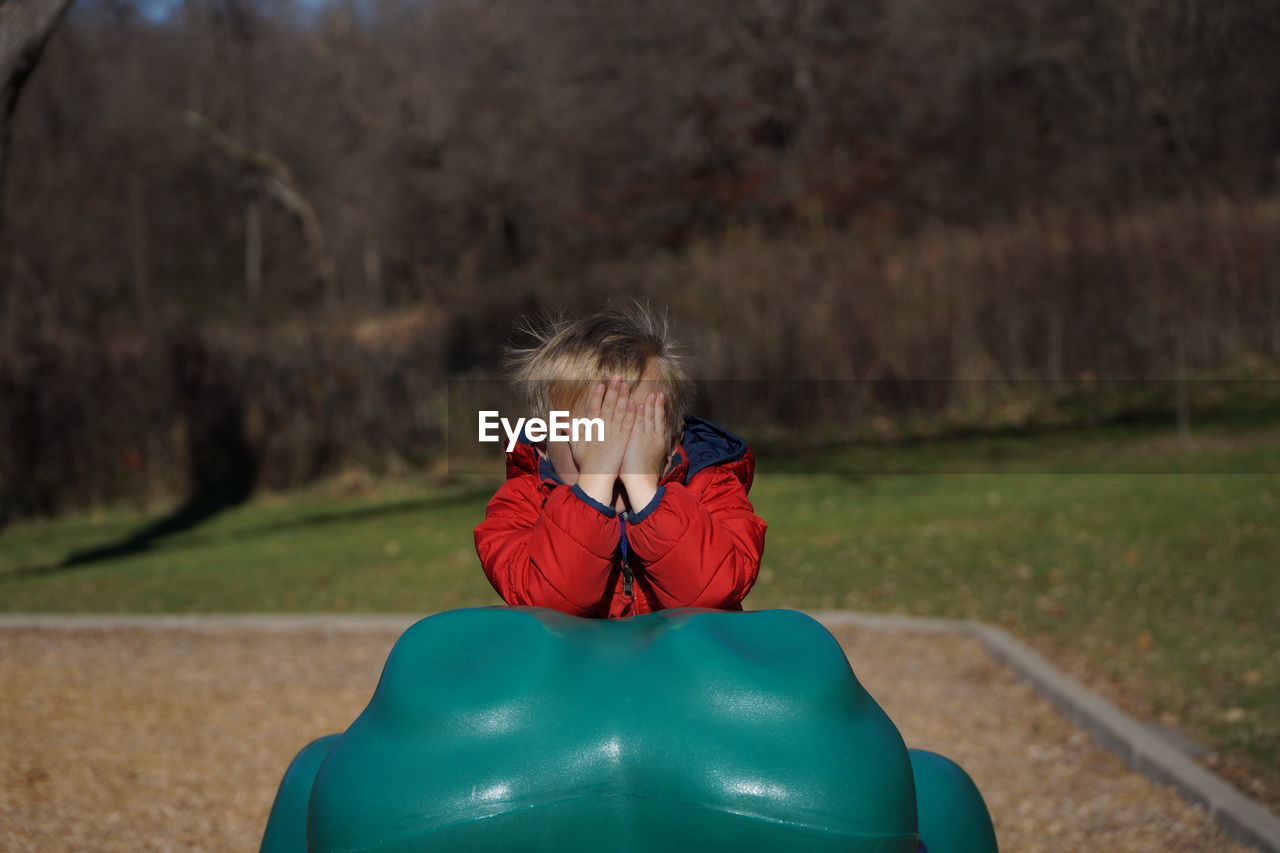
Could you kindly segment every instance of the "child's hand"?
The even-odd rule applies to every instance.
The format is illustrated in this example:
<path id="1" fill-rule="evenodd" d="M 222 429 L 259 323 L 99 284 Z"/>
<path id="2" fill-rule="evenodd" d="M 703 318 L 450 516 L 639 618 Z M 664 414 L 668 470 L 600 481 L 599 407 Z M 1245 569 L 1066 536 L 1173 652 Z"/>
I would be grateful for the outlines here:
<path id="1" fill-rule="evenodd" d="M 636 511 L 646 506 L 656 493 L 658 481 L 670 453 L 670 443 L 666 427 L 665 393 L 649 393 L 645 401 L 643 415 L 637 422 L 632 432 L 623 458 L 620 476 L 632 510 Z"/>
<path id="2" fill-rule="evenodd" d="M 586 418 L 602 418 L 604 425 L 604 441 L 581 440 L 572 444 L 573 453 L 579 470 L 577 484 L 589 496 L 600 503 L 612 506 L 614 499 L 614 488 L 637 416 L 636 402 L 630 398 L 630 388 L 615 374 L 607 385 L 597 384 L 588 399 Z"/>

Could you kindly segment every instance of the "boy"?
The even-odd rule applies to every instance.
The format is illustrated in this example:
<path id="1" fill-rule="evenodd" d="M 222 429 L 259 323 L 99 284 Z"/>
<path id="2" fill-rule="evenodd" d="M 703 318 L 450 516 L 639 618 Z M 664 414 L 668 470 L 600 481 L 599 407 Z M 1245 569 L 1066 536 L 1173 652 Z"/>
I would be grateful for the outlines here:
<path id="1" fill-rule="evenodd" d="M 523 435 L 507 458 L 507 479 L 489 503 L 484 521 L 474 530 L 477 551 L 490 582 L 508 605 L 539 605 L 582 616 L 617 618 L 673 607 L 694 606 L 737 610 L 758 576 L 766 525 L 754 512 L 747 496 L 754 474 L 754 458 L 745 441 L 704 420 L 686 414 L 693 388 L 667 336 L 665 320 L 638 306 L 630 311 L 612 310 L 537 332 L 536 345 L 512 354 L 515 379 L 537 417 L 555 410 L 604 421 L 604 434 L 585 429 L 577 441 L 531 444 Z"/>

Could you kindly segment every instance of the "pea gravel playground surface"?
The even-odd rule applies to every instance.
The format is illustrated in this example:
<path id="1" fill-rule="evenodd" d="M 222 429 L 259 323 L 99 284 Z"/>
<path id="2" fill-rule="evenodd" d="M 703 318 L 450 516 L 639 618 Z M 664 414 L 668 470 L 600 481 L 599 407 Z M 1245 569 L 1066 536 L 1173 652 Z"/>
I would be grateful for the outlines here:
<path id="1" fill-rule="evenodd" d="M 246 626 L 211 629 L 122 627 L 61 630 L 19 626 L 0 630 L 0 851 L 256 851 L 279 778 L 296 751 L 313 737 L 343 730 L 365 706 L 399 630 L 393 626 L 272 631 Z M 1101 749 L 987 654 L 977 638 L 853 627 L 835 630 L 861 680 L 897 723 L 909 746 L 935 750 L 960 761 L 981 788 L 993 815 L 1002 849 L 1013 853 L 1041 851 L 1248 851 L 1220 832 L 1205 811 L 1124 766 L 1120 759 Z"/>

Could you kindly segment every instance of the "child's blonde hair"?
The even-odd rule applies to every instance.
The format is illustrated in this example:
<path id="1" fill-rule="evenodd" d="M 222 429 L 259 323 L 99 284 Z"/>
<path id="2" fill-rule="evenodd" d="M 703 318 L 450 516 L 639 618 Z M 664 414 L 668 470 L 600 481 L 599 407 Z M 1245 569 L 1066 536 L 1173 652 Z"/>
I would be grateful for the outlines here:
<path id="1" fill-rule="evenodd" d="M 676 440 L 682 431 L 684 418 L 692 403 L 694 385 L 688 376 L 676 344 L 669 339 L 667 316 L 645 304 L 635 301 L 625 308 L 610 307 L 591 315 L 572 318 L 563 315 L 538 322 L 526 322 L 522 330 L 533 338 L 531 345 L 507 349 L 507 367 L 530 412 L 542 418 L 552 409 L 573 409 L 584 398 L 592 386 L 618 373 L 633 390 L 651 363 L 657 388 L 667 394 L 665 404 L 668 434 Z"/>

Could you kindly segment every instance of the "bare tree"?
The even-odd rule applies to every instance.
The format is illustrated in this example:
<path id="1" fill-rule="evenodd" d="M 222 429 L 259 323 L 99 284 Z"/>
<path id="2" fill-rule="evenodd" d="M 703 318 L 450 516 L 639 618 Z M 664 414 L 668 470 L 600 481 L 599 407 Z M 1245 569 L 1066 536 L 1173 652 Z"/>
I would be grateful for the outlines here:
<path id="1" fill-rule="evenodd" d="M 50 35 L 73 0 L 0 0 L 0 222 L 2 224 L 4 179 L 9 143 L 10 119 L 14 112 L 24 84 L 35 66 Z"/>
<path id="2" fill-rule="evenodd" d="M 324 229 L 314 206 L 299 186 L 288 166 L 275 154 L 264 149 L 252 148 L 213 125 L 206 117 L 194 112 L 187 112 L 186 121 L 188 126 L 203 137 L 213 149 L 242 167 L 250 177 L 258 183 L 266 194 L 298 221 L 311 256 L 313 268 L 327 298 L 333 299 L 336 280 L 336 273 Z M 258 256 L 249 263 L 250 268 L 261 265 L 261 245 L 248 252 Z"/>

